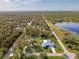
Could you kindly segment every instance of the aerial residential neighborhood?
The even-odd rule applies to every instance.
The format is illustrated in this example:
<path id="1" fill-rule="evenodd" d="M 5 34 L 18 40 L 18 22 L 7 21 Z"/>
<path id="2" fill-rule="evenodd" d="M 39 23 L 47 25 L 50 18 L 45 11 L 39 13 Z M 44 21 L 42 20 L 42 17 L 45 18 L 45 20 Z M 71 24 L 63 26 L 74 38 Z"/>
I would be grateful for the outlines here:
<path id="1" fill-rule="evenodd" d="M 78 54 L 78 52 L 76 53 L 76 51 L 78 51 L 78 49 L 76 49 L 73 47 L 73 45 L 79 44 L 77 43 L 78 41 L 75 41 L 78 40 L 77 36 L 78 37 L 78 33 L 76 33 L 75 31 L 71 31 L 69 32 L 69 31 L 62 28 L 60 26 L 62 26 L 62 24 L 64 24 L 63 27 L 65 24 L 69 24 L 67 26 L 72 24 L 73 26 L 76 26 L 77 23 L 74 22 L 72 19 L 72 23 L 70 22 L 70 23 L 67 23 L 68 20 L 65 21 L 62 21 L 58 19 L 58 20 L 55 21 L 52 19 L 52 20 L 49 20 L 49 17 L 51 19 L 51 17 L 50 16 L 52 16 L 53 17 L 52 15 L 50 15 L 50 12 L 40 13 L 40 12 L 38 12 L 36 14 L 33 15 L 30 14 L 30 15 L 28 15 L 26 14 L 26 18 L 22 20 L 20 19 L 17 20 L 17 19 L 15 19 L 17 17 L 17 18 L 19 18 L 19 15 L 17 14 L 16 17 L 14 18 L 14 15 L 11 16 L 9 16 L 8 15 L 4 17 L 11 17 L 14 18 L 15 20 L 12 21 L 6 19 L 6 21 L 3 24 L 2 26 L 4 25 L 3 30 L 6 35 L 6 40 L 3 41 L 3 43 L 1 43 L 2 44 L 2 47 L 0 48 L 1 50 L 0 50 L 1 52 L 0 52 L 0 55 L 1 57 L 0 58 L 2 58 L 2 59 L 20 59 L 21 58 L 21 59 L 28 59 L 29 58 L 29 59 L 38 58 L 42 59 L 43 58 L 53 59 L 54 58 L 54 59 L 57 58 L 57 59 L 61 59 L 62 58 L 62 59 L 75 59 L 76 58 L 78 59 L 78 56 L 76 54 Z M 69 45 L 70 43 L 72 44 L 71 46 L 66 46 Z M 25 14 L 22 15 L 21 17 L 22 18 L 23 16 L 25 16 Z M 45 13 L 48 13 L 50 16 L 47 15 L 47 14 L 45 14 Z M 11 22 L 11 24 L 9 24 L 8 22 Z M 8 23 L 8 24 L 6 25 L 6 22 Z M 27 12 L 24 12 L 24 13 L 27 13 Z M 58 24 L 60 24 L 60 26 Z M 13 40 L 12 38 L 14 38 Z M 4 49 L 5 47 L 6 49 Z M 6 31 L 7 31 L 7 34 Z M 75 44 L 72 43 L 75 43 Z M 21 15 L 21 13 L 20 14 Z M 28 19 L 30 19 L 28 20 Z M 61 22 L 63 22 L 61 23 Z M 7 40 L 7 39 L 9 39 Z M 9 43 L 9 42 L 11 42 Z M 22 12 L 23 13 L 23 12 Z M 33 12 L 32 12 L 33 13 Z M 73 12 L 72 12 L 73 13 Z M 18 16 L 17 15 L 18 15 Z M 4 18 L 5 19 L 5 18 Z M 4 20 L 3 20 L 4 21 Z M 53 20 L 53 21 L 52 20 Z M 60 22 L 61 21 L 61 22 Z M 6 26 L 7 26 L 7 27 Z M 66 27 L 66 26 L 65 26 Z M 5 27 L 6 27 L 6 28 Z M 73 39 L 74 39 L 74 40 Z M 73 41 L 72 40 L 73 40 Z M 4 42 L 5 42 L 5 43 Z M 4 44 L 3 43 L 4 43 Z M 72 46 L 72 47 L 71 46 Z M 76 46 L 75 46 L 76 47 Z M 4 50 L 3 49 L 4 49 Z"/>
<path id="2" fill-rule="evenodd" d="M 0 0 L 0 59 L 79 59 L 79 7 L 79 1 L 77 0 Z"/>

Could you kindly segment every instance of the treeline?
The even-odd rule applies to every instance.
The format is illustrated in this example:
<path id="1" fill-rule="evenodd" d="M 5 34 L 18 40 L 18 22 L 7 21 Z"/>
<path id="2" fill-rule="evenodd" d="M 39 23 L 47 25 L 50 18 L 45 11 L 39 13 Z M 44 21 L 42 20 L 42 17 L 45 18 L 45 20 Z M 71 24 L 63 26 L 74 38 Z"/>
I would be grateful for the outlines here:
<path id="1" fill-rule="evenodd" d="M 45 14 L 47 19 L 49 20 L 53 23 L 62 22 L 74 22 L 79 23 L 79 11 L 78 13 L 74 12 L 70 13 L 71 12 L 66 12 L 54 13 L 50 12 L 52 13 L 47 13 Z"/>
<path id="2" fill-rule="evenodd" d="M 65 36 L 63 42 L 64 40 L 64 42 L 69 49 L 79 51 L 79 40 L 74 38 L 72 35 L 69 34 Z"/>

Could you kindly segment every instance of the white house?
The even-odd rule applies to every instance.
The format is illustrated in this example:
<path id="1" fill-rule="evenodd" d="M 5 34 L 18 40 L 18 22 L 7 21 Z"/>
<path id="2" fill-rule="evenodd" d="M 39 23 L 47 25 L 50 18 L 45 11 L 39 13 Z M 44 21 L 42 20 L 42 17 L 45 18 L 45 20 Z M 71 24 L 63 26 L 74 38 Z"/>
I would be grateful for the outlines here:
<path id="1" fill-rule="evenodd" d="M 42 47 L 51 47 L 49 48 L 54 47 L 54 42 L 53 44 L 51 40 L 43 40 L 42 43 Z"/>

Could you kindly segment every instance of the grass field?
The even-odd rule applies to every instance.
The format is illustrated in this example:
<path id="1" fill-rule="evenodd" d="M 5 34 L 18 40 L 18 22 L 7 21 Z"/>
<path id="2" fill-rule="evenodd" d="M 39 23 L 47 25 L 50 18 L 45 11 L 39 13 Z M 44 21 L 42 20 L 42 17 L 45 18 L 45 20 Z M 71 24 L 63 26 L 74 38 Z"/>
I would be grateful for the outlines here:
<path id="1" fill-rule="evenodd" d="M 72 34 L 73 37 L 77 40 L 79 40 L 79 35 L 75 34 Z"/>
<path id="2" fill-rule="evenodd" d="M 59 56 L 52 56 L 48 57 L 48 59 L 67 59 L 67 58 Z"/>

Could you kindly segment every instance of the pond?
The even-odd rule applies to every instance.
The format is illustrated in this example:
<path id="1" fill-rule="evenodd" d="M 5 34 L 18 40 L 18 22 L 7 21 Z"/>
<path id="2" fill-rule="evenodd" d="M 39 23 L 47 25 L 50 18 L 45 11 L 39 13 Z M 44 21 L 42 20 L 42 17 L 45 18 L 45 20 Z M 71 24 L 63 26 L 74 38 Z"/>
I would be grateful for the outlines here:
<path id="1" fill-rule="evenodd" d="M 54 24 L 60 28 L 60 29 L 68 31 L 79 34 L 79 23 L 67 22 L 62 22 L 60 23 L 59 23 Z"/>

